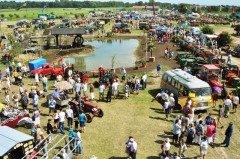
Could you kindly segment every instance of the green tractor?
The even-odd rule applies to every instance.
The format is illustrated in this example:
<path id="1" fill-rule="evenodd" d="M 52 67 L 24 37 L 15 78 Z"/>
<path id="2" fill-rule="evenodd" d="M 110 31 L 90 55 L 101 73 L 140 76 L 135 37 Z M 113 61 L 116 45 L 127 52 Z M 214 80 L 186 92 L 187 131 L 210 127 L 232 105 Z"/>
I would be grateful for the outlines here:
<path id="1" fill-rule="evenodd" d="M 200 65 L 204 64 L 208 64 L 208 61 L 207 61 L 200 57 L 197 57 L 193 59 L 184 59 L 186 58 L 180 59 L 180 65 L 183 70 L 185 67 L 192 67 L 192 69 L 193 71 L 193 68 L 196 69 L 199 67 L 200 69 Z"/>
<path id="2" fill-rule="evenodd" d="M 176 59 L 179 63 L 181 59 L 189 59 L 196 58 L 189 52 L 178 52 L 178 53 L 175 59 Z"/>

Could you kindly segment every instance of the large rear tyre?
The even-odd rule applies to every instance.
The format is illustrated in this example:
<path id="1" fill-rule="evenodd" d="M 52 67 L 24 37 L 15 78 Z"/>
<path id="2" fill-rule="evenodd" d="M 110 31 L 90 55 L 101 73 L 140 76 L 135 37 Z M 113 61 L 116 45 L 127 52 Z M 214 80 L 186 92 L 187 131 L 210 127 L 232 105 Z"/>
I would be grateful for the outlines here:
<path id="1" fill-rule="evenodd" d="M 102 118 L 104 114 L 102 109 L 99 108 L 98 111 L 98 117 Z"/>
<path id="2" fill-rule="evenodd" d="M 87 119 L 87 123 L 91 123 L 93 118 L 93 116 L 91 114 L 87 113 L 85 114 Z"/>

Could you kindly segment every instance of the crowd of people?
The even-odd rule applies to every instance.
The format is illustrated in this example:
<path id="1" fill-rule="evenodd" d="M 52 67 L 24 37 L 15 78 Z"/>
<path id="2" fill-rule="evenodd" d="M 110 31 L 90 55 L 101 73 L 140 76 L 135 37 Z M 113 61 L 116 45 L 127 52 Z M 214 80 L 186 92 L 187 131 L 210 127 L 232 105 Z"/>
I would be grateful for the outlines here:
<path id="1" fill-rule="evenodd" d="M 222 129 L 224 126 L 222 122 L 223 117 L 228 118 L 231 109 L 233 110 L 232 113 L 236 113 L 236 109 L 239 104 L 239 98 L 237 95 L 233 96 L 230 92 L 227 96 L 223 101 L 223 105 L 219 103 L 219 107 L 217 116 L 214 116 L 210 113 L 204 117 L 204 114 L 198 113 L 197 118 L 194 109 L 194 103 L 190 96 L 188 97 L 183 109 L 182 110 L 182 115 L 173 115 L 174 111 L 172 111 L 176 108 L 175 103 L 174 95 L 166 90 L 161 90 L 155 97 L 155 99 L 160 101 L 163 106 L 163 110 L 166 115 L 166 120 L 169 120 L 169 114 L 173 117 L 176 116 L 173 120 L 173 126 L 172 135 L 173 133 L 172 141 L 172 145 L 179 147 L 178 157 L 185 157 L 184 153 L 190 145 L 198 145 L 200 148 L 200 154 L 204 159 L 207 152 L 209 144 L 212 148 L 216 146 L 215 141 L 217 138 L 219 132 L 218 128 Z M 177 153 L 175 152 L 171 155 L 170 150 L 171 145 L 168 137 L 164 142 L 162 146 L 162 150 L 161 157 L 166 159 Z M 233 131 L 233 122 L 231 121 L 225 132 L 225 140 L 221 144 L 226 147 L 230 147 L 230 141 Z M 216 96 L 216 91 L 213 94 L 213 107 L 216 108 L 216 104 L 218 99 Z"/>

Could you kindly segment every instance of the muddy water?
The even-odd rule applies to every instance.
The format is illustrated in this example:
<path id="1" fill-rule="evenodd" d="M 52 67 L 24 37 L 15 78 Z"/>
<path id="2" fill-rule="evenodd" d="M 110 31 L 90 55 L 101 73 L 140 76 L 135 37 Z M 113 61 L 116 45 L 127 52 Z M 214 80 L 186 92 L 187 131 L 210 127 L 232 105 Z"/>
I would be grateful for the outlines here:
<path id="1" fill-rule="evenodd" d="M 124 67 L 126 68 L 135 66 L 136 57 L 135 57 L 134 53 L 138 46 L 139 45 L 139 41 L 135 39 L 116 39 L 108 40 L 110 39 L 106 40 L 96 40 L 83 43 L 86 44 L 92 45 L 96 48 L 95 49 L 94 51 L 88 54 L 84 55 L 76 56 L 68 58 L 64 58 L 63 61 L 67 64 L 74 64 L 74 67 L 78 70 L 88 71 L 92 70 L 96 70 L 102 65 L 105 69 L 109 69 L 113 67 L 116 68 Z"/>

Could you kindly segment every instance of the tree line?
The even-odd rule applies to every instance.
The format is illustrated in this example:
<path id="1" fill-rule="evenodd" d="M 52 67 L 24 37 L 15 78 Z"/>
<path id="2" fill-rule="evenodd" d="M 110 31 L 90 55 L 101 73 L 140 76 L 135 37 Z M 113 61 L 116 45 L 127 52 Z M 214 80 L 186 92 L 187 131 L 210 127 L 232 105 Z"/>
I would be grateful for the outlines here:
<path id="1" fill-rule="evenodd" d="M 0 9 L 15 9 L 17 10 L 23 8 L 42 8 L 45 4 L 47 8 L 94 8 L 115 7 L 125 8 L 135 6 L 135 5 L 140 6 L 152 6 L 153 3 L 152 0 L 148 0 L 150 1 L 148 2 L 139 1 L 134 3 L 117 1 L 110 1 L 106 2 L 96 1 L 78 1 L 60 0 L 55 0 L 55 2 L 46 2 L 28 1 L 24 2 L 6 1 L 0 1 Z M 158 6 L 163 9 L 175 10 L 179 10 L 181 13 L 192 12 L 192 11 L 200 13 L 203 12 L 219 12 L 221 7 L 223 12 L 227 12 L 231 13 L 232 11 L 232 6 L 222 6 L 224 7 L 216 6 L 211 6 L 199 7 L 196 11 L 196 7 L 188 4 L 182 4 L 184 3 L 177 5 L 178 4 L 164 3 L 154 1 L 155 6 Z M 240 7 L 236 7 L 236 12 L 240 12 Z"/>

